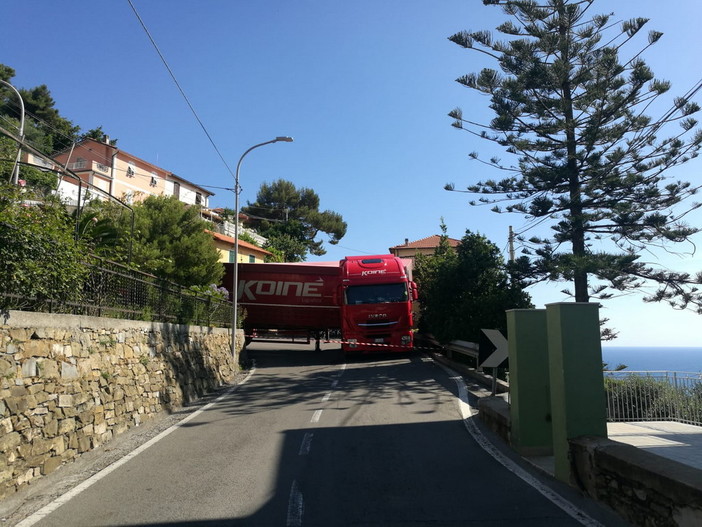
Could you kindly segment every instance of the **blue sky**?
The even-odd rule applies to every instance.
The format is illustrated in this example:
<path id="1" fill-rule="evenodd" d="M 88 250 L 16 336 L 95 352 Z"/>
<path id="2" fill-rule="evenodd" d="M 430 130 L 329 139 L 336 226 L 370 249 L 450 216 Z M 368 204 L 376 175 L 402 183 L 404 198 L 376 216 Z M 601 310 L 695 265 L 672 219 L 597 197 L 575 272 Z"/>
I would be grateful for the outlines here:
<path id="1" fill-rule="evenodd" d="M 446 38 L 463 29 L 492 29 L 504 19 L 499 8 L 483 6 L 481 0 L 356 0 L 256 0 L 134 0 L 132 1 L 231 170 L 248 147 L 284 134 L 295 137 L 295 143 L 275 143 L 248 154 L 241 167 L 242 203 L 253 200 L 262 182 L 283 178 L 318 192 L 322 208 L 340 212 L 349 225 L 347 235 L 321 259 L 334 260 L 349 255 L 386 253 L 390 246 L 438 233 L 442 216 L 451 237 L 461 238 L 467 229 L 482 233 L 506 251 L 509 224 L 518 231 L 526 224 L 523 218 L 467 206 L 468 196 L 442 190 L 447 181 L 463 187 L 480 179 L 497 176 L 467 157 L 469 152 L 491 153 L 486 144 L 452 128 L 448 112 L 458 105 L 475 120 L 486 121 L 491 117 L 488 100 L 460 86 L 453 79 L 491 64 L 476 53 L 461 49 Z M 188 108 L 126 0 L 4 0 L 0 28 L 3 39 L 0 62 L 16 69 L 15 86 L 26 88 L 47 84 L 61 113 L 85 130 L 100 126 L 126 150 L 198 184 L 213 187 L 212 206 L 233 206 L 233 193 L 215 187 L 233 187 L 233 178 Z M 672 81 L 674 94 L 683 94 L 699 80 L 702 67 L 699 25 L 702 15 L 700 0 L 598 0 L 593 12 L 615 12 L 617 20 L 640 16 L 651 18 L 650 27 L 666 33 L 644 57 L 658 77 Z M 621 334 L 615 345 L 702 345 L 701 316 L 675 311 L 664 305 L 643 304 L 636 295 L 608 302 L 602 313 Z M 690 271 L 700 270 L 700 256 L 646 255 L 647 259 Z M 552 284 L 531 290 L 536 307 L 567 299 L 559 292 L 566 284 Z M 702 161 L 696 160 L 672 173 L 675 178 L 698 180 Z"/>

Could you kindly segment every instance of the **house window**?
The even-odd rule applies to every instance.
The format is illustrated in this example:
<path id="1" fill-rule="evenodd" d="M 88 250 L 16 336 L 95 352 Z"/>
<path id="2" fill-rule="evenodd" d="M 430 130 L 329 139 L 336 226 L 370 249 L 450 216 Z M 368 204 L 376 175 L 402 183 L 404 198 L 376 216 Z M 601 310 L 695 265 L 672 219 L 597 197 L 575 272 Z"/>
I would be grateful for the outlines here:
<path id="1" fill-rule="evenodd" d="M 230 250 L 229 253 L 229 263 L 234 263 L 235 261 L 235 252 L 234 250 Z"/>
<path id="2" fill-rule="evenodd" d="M 180 184 L 177 182 L 173 182 L 173 194 L 176 198 L 180 198 Z"/>
<path id="3" fill-rule="evenodd" d="M 135 176 L 135 172 L 134 165 L 130 162 L 128 165 L 127 169 L 126 176 L 132 178 Z"/>
<path id="4" fill-rule="evenodd" d="M 82 158 L 79 157 L 75 162 L 68 165 L 68 168 L 72 170 L 80 170 L 85 169 L 86 165 L 86 160 Z"/>
<path id="5" fill-rule="evenodd" d="M 150 182 L 150 186 L 152 187 L 156 187 L 157 185 L 157 178 L 156 174 L 152 173 Z"/>
<path id="6" fill-rule="evenodd" d="M 202 204 L 202 195 L 200 192 L 196 192 L 195 200 L 195 204 L 200 205 Z"/>
<path id="7" fill-rule="evenodd" d="M 249 255 L 249 263 L 255 263 L 255 256 L 253 255 Z"/>

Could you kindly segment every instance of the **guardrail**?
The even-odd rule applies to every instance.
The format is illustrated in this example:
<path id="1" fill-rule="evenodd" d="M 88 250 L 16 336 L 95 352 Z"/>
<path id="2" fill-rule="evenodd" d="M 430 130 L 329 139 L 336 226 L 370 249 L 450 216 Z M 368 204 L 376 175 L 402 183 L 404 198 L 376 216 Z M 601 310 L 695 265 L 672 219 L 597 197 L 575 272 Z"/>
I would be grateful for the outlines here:
<path id="1" fill-rule="evenodd" d="M 477 360 L 479 356 L 478 344 L 471 342 L 460 340 L 454 340 L 444 347 L 449 358 L 453 358 L 453 354 L 456 354 L 472 358 Z"/>
<path id="2" fill-rule="evenodd" d="M 421 335 L 422 340 L 432 347 L 442 350 L 449 359 L 453 359 L 455 354 L 458 355 L 475 359 L 478 360 L 478 344 L 462 340 L 455 340 L 445 345 L 442 344 L 430 334 L 426 333 Z"/>

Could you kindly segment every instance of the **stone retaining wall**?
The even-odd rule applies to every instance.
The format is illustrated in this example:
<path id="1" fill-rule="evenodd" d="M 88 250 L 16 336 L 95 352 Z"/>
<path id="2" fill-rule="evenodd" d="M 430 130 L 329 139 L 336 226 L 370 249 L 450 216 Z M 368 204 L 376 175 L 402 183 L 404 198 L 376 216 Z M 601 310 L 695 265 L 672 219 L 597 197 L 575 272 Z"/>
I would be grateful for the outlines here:
<path id="1" fill-rule="evenodd" d="M 592 497 L 607 504 L 634 525 L 647 526 L 696 527 L 702 525 L 702 471 L 629 445 L 598 437 L 582 437 L 570 441 L 570 451 L 575 483 Z"/>
<path id="2" fill-rule="evenodd" d="M 0 499 L 37 478 L 48 473 L 160 412 L 178 407 L 233 379 L 238 370 L 238 364 L 231 354 L 229 329 L 190 326 L 89 317 L 11 311 L 0 316 L 0 460 Z"/>

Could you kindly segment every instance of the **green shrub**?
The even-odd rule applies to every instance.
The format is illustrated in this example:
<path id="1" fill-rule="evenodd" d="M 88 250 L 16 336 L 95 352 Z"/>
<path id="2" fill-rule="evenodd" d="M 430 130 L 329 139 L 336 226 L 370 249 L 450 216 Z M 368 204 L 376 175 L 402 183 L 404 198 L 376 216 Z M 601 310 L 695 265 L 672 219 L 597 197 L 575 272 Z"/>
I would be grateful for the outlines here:
<path id="1" fill-rule="evenodd" d="M 39 306 L 53 300 L 62 302 L 80 299 L 84 279 L 88 272 L 83 264 L 87 256 L 87 248 L 80 242 L 75 241 L 73 225 L 64 207 L 60 202 L 48 198 L 40 200 L 33 193 L 8 184 L 0 184 L 0 271 L 0 291 L 7 294 L 18 295 L 20 303 L 33 303 Z M 1 301 L 6 304 L 8 300 L 5 296 Z M 18 301 L 14 299 L 13 304 L 18 308 Z"/>

